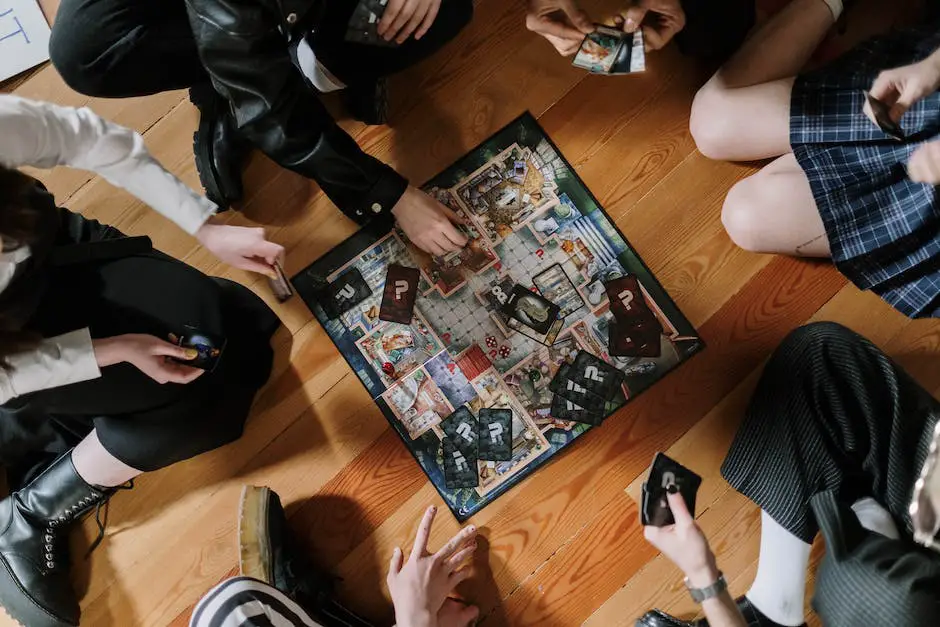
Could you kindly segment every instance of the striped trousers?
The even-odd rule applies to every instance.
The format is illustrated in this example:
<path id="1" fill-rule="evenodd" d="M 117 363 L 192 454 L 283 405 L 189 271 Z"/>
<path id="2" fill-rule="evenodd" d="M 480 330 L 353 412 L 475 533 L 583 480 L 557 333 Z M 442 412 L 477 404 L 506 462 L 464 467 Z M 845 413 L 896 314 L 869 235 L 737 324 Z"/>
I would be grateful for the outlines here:
<path id="1" fill-rule="evenodd" d="M 302 607 L 274 587 L 249 577 L 233 577 L 220 583 L 201 599 L 194 610 L 189 627 L 322 627 L 320 623 L 314 621 Z"/>
<path id="2" fill-rule="evenodd" d="M 940 625 L 940 556 L 914 543 L 908 509 L 915 480 L 927 454 L 934 426 L 940 417 L 940 404 L 868 340 L 835 323 L 815 323 L 796 330 L 783 342 L 767 364 L 740 429 L 721 470 L 727 481 L 793 534 L 809 544 L 820 531 L 825 539 L 826 556 L 817 575 L 813 605 L 826 627 L 923 627 Z M 895 541 L 862 528 L 850 505 L 863 497 L 871 497 L 890 512 L 903 538 Z"/>

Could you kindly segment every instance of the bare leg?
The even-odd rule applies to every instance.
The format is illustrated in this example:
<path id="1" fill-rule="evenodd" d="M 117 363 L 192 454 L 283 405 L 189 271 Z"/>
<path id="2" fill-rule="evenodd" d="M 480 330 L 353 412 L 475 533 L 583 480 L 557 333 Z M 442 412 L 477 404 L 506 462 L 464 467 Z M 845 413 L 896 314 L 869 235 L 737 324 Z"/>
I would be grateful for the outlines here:
<path id="1" fill-rule="evenodd" d="M 117 459 L 105 449 L 98 438 L 96 431 L 93 431 L 74 448 L 72 454 L 72 461 L 78 475 L 89 485 L 103 487 L 115 487 L 125 483 L 143 473 L 127 465 Z"/>
<path id="2" fill-rule="evenodd" d="M 699 150 L 709 158 L 725 160 L 757 160 L 781 155 L 790 151 L 789 136 L 789 115 L 790 95 L 795 75 L 802 69 L 835 22 L 832 12 L 823 0 L 794 0 L 752 35 L 735 55 L 699 90 L 693 103 L 690 128 Z"/>
<path id="3" fill-rule="evenodd" d="M 750 251 L 812 257 L 830 257 L 830 249 L 827 236 L 806 176 L 791 153 L 777 159 L 758 173 L 737 183 L 728 193 L 722 210 L 722 220 L 731 239 L 739 246 Z"/>

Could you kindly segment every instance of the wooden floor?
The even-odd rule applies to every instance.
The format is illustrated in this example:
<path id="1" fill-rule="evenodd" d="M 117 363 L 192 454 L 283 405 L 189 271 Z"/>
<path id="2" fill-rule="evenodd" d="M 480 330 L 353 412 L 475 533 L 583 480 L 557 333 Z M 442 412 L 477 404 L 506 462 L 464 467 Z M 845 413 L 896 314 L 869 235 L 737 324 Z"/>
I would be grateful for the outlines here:
<path id="1" fill-rule="evenodd" d="M 865 334 L 899 360 L 926 388 L 940 392 L 940 323 L 909 321 L 870 295 L 860 293 L 828 264 L 752 254 L 735 248 L 723 231 L 718 214 L 726 191 L 753 168 L 709 161 L 697 152 L 688 131 L 689 103 L 709 72 L 670 49 L 651 58 L 645 75 L 613 79 L 584 75 L 523 29 L 522 2 L 480 0 L 474 23 L 439 55 L 393 82 L 393 127 L 368 127 L 345 119 L 342 124 L 366 150 L 390 162 L 414 181 L 425 180 L 526 109 L 532 111 L 708 343 L 708 348 L 472 519 L 486 540 L 477 556 L 477 575 L 461 591 L 482 608 L 482 625 L 626 626 L 652 605 L 692 614 L 679 572 L 643 540 L 635 498 L 640 477 L 655 452 L 664 449 L 706 477 L 698 499 L 700 519 L 735 593 L 745 592 L 755 571 L 759 532 L 759 511 L 720 480 L 718 469 L 764 359 L 790 330 L 810 320 L 837 320 Z M 384 586 L 385 568 L 394 545 L 408 546 L 423 508 L 441 500 L 311 314 L 298 298 L 277 307 L 261 280 L 223 266 L 172 225 L 128 195 L 85 173 L 62 170 L 40 175 L 61 203 L 135 234 L 148 233 L 162 249 L 210 273 L 243 281 L 269 301 L 285 322 L 276 338 L 277 365 L 240 442 L 140 479 L 136 489 L 113 499 L 107 541 L 74 572 L 87 626 L 185 625 L 199 596 L 236 569 L 235 523 L 239 488 L 246 483 L 269 485 L 281 494 L 298 538 L 321 562 L 343 577 L 341 596 L 366 616 L 391 625 L 390 605 Z M 355 230 L 313 184 L 256 155 L 245 178 L 249 194 L 243 212 L 225 215 L 233 224 L 261 224 L 288 249 L 287 271 L 295 274 Z M 45 67 L 14 89 L 21 95 L 72 105 L 89 105 L 102 115 L 142 132 L 153 154 L 187 182 L 198 187 L 190 146 L 198 115 L 181 91 L 132 100 L 90 100 L 67 89 L 52 67 Z M 439 544 L 459 527 L 450 514 L 441 514 L 431 541 Z M 585 2 L 600 15 L 607 1 Z"/>

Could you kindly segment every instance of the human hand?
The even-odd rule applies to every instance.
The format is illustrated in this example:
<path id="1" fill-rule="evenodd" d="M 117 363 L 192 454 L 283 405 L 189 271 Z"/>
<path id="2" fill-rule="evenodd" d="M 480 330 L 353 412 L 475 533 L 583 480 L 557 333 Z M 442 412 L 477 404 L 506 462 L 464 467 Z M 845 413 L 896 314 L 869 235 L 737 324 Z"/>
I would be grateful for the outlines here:
<path id="1" fill-rule="evenodd" d="M 399 45 L 407 40 L 413 33 L 415 40 L 421 39 L 431 27 L 439 11 L 441 0 L 389 0 L 382 18 L 379 23 L 377 33 L 387 41 L 395 40 Z"/>
<path id="2" fill-rule="evenodd" d="M 646 50 L 658 50 L 662 48 L 672 40 L 674 36 L 684 28 L 686 20 L 683 8 L 678 0 L 638 0 L 638 2 L 622 12 L 615 20 L 616 26 L 620 27 L 627 33 L 634 33 L 638 28 L 642 28 Z"/>
<path id="3" fill-rule="evenodd" d="M 284 248 L 280 245 L 266 240 L 264 229 L 243 227 L 206 222 L 195 234 L 197 239 L 220 260 L 236 268 L 263 274 L 271 278 L 278 278 L 273 264 L 284 256 Z"/>
<path id="4" fill-rule="evenodd" d="M 479 608 L 473 605 L 468 605 L 456 599 L 450 597 L 445 600 L 443 605 L 437 615 L 437 627 L 468 627 L 474 624 L 479 615 Z"/>
<path id="5" fill-rule="evenodd" d="M 934 140 L 922 145 L 915 150 L 910 158 L 907 168 L 908 174 L 911 180 L 916 182 L 927 183 L 934 185 L 940 185 L 940 140 Z"/>
<path id="6" fill-rule="evenodd" d="M 693 519 L 680 493 L 667 493 L 668 502 L 676 523 L 665 527 L 648 526 L 644 528 L 644 534 L 647 540 L 671 560 L 688 578 L 691 586 L 697 588 L 710 586 L 717 581 L 719 574 L 714 556 L 704 535 Z"/>
<path id="7" fill-rule="evenodd" d="M 125 334 L 106 338 L 93 340 L 93 346 L 99 367 L 104 367 L 123 362 L 130 363 L 159 384 L 172 383 L 183 384 L 190 383 L 203 374 L 203 370 L 172 361 L 171 358 L 187 361 L 198 357 L 197 349 L 180 347 L 149 334 Z"/>
<path id="8" fill-rule="evenodd" d="M 445 607 L 449 595 L 459 583 L 470 576 L 470 567 L 461 567 L 464 561 L 471 557 L 476 547 L 476 528 L 472 526 L 465 527 L 435 554 L 429 553 L 427 546 L 431 528 L 436 512 L 436 507 L 432 506 L 427 509 L 419 527 L 409 559 L 405 564 L 402 550 L 396 546 L 391 559 L 387 579 L 388 587 L 392 597 L 398 627 L 427 627 L 435 625 Z M 444 617 L 450 620 L 458 620 L 461 614 L 449 606 Z M 455 622 L 448 625 L 461 625 Z"/>
<path id="9" fill-rule="evenodd" d="M 586 12 L 582 10 L 575 0 L 529 0 L 529 5 L 526 21 L 527 28 L 543 37 L 551 43 L 562 56 L 570 56 L 577 52 L 586 34 L 593 32 L 595 28 Z"/>
<path id="10" fill-rule="evenodd" d="M 871 96 L 889 106 L 889 116 L 895 123 L 899 123 L 903 115 L 918 101 L 936 91 L 940 88 L 940 61 L 932 56 L 917 63 L 881 72 L 874 81 L 869 92 Z"/>
<path id="11" fill-rule="evenodd" d="M 431 254 L 440 256 L 450 252 L 458 251 L 466 245 L 469 240 L 453 225 L 464 222 L 458 215 L 429 195 L 410 185 L 391 211 L 409 240 L 421 249 Z"/>

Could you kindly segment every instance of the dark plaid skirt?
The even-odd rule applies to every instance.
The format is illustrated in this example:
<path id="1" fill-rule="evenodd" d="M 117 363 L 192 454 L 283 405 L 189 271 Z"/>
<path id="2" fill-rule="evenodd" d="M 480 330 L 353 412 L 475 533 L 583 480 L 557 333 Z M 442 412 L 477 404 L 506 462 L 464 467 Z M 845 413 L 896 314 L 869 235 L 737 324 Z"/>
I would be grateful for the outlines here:
<path id="1" fill-rule="evenodd" d="M 905 167 L 915 148 L 940 136 L 940 93 L 935 93 L 913 106 L 900 123 L 909 139 L 901 143 L 888 137 L 862 114 L 865 94 L 880 71 L 905 65 L 921 60 L 940 47 L 940 25 L 901 31 L 866 42 L 822 69 L 797 78 L 791 97 L 790 140 L 795 156 L 807 176 L 830 242 L 834 261 L 841 272 L 862 289 L 874 291 L 895 308 L 911 317 L 940 317 L 940 203 L 935 186 L 911 182 Z"/>

